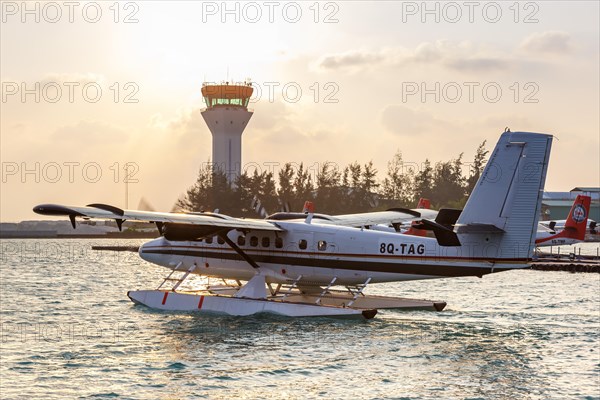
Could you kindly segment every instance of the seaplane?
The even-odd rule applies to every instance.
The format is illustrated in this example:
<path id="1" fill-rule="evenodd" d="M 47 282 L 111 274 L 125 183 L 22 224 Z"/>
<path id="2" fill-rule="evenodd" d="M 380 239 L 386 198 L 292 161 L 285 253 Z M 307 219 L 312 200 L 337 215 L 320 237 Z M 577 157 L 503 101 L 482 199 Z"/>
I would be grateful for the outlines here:
<path id="1" fill-rule="evenodd" d="M 75 229 L 77 218 L 115 220 L 119 227 L 126 221 L 143 221 L 155 223 L 162 236 L 139 247 L 139 254 L 142 259 L 167 268 L 169 273 L 156 289 L 128 291 L 128 297 L 134 302 L 154 309 L 216 313 L 243 316 L 261 313 L 272 313 L 293 317 L 324 316 L 373 318 L 380 309 L 425 309 L 442 311 L 446 302 L 386 296 L 367 295 L 364 290 L 370 285 L 389 282 L 484 275 L 509 270 L 526 268 L 532 256 L 552 141 L 551 134 L 507 131 L 500 137 L 480 178 L 460 215 L 440 210 L 435 219 L 428 218 L 427 211 L 396 209 L 378 212 L 343 215 L 316 214 L 310 205 L 306 213 L 276 213 L 264 219 L 237 218 L 217 213 L 167 213 L 127 210 L 104 204 L 91 204 L 85 207 L 44 204 L 36 206 L 32 211 L 43 215 L 68 217 Z M 366 228 L 383 224 L 405 224 L 417 221 L 419 228 L 432 231 L 434 237 L 415 236 Z M 222 279 L 223 284 L 187 289 L 182 285 L 190 276 L 198 276 Z"/>
<path id="2" fill-rule="evenodd" d="M 547 227 L 540 223 L 536 236 L 535 245 L 537 247 L 565 245 L 571 245 L 585 240 L 586 231 L 591 200 L 591 196 L 578 195 L 574 202 L 566 220 L 561 224 L 563 228 L 556 232 L 557 228 L 555 224 L 550 223 Z"/>

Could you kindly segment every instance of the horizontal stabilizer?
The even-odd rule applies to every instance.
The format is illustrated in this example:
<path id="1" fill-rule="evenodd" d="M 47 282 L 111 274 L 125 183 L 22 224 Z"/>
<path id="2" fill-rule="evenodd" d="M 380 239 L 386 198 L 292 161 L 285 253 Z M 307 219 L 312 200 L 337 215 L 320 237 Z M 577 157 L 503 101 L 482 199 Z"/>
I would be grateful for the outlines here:
<path id="1" fill-rule="evenodd" d="M 440 209 L 434 221 L 445 226 L 450 227 L 454 225 L 458 219 L 462 211 L 461 209 Z"/>
<path id="2" fill-rule="evenodd" d="M 437 241 L 440 246 L 462 246 L 456 234 L 452 229 L 438 223 L 434 221 L 423 219 L 414 224 L 412 227 L 416 229 L 433 231 Z"/>

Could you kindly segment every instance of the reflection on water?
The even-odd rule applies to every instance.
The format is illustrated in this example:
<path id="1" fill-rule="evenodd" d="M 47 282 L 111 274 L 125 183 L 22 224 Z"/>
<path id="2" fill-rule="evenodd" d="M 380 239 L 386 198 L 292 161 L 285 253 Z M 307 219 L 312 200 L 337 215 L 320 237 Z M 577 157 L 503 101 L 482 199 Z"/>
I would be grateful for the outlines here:
<path id="1" fill-rule="evenodd" d="M 373 320 L 322 318 L 296 319 L 265 315 L 244 318 L 154 311 L 131 303 L 126 296 L 127 290 L 155 287 L 164 271 L 133 257 L 99 256 L 83 250 L 99 241 L 70 241 L 76 252 L 62 257 L 33 257 L 31 251 L 15 253 L 22 241 L 10 241 L 12 248 L 3 242 L 1 273 L 2 356 L 0 363 L 2 398 L 93 398 L 97 397 L 122 398 L 365 398 L 599 398 L 600 281 L 597 274 L 572 274 L 564 272 L 514 271 L 484 277 L 374 285 L 369 292 L 411 297 L 445 299 L 450 305 L 442 313 L 383 311 Z M 38 241 L 41 247 L 52 245 L 67 252 L 67 241 Z"/>

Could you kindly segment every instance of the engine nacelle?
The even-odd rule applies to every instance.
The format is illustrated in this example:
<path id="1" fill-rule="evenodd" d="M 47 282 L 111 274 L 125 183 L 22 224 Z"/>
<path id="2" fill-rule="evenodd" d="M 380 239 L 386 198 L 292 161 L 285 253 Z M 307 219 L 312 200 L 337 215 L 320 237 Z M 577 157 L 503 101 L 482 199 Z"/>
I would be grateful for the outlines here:
<path id="1" fill-rule="evenodd" d="M 202 239 L 202 238 L 212 236 L 227 230 L 227 228 L 195 225 L 189 224 L 169 223 L 165 223 L 162 229 L 163 236 L 170 241 L 192 241 Z"/>

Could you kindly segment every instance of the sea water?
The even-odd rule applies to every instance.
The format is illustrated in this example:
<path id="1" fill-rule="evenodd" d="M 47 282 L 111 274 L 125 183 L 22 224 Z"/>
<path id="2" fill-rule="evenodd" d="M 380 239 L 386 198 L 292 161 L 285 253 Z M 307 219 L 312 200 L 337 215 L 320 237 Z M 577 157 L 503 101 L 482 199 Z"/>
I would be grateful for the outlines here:
<path id="1" fill-rule="evenodd" d="M 1 399 L 27 399 L 116 398 L 120 399 L 257 398 L 301 399 L 321 398 L 502 399 L 600 399 L 600 274 L 521 270 L 488 275 L 481 279 L 471 277 L 371 285 L 367 293 L 448 301 L 444 312 L 382 310 L 373 320 L 322 318 L 288 318 L 266 315 L 247 317 L 208 316 L 189 313 L 156 311 L 132 303 L 126 296 L 127 290 L 156 288 L 167 271 L 139 259 L 136 253 L 92 252 L 91 245 L 139 245 L 141 240 L 1 240 L 1 322 L 0 393 Z M 585 251 L 594 254 L 598 244 L 585 244 Z"/>

